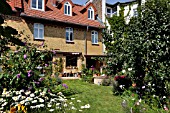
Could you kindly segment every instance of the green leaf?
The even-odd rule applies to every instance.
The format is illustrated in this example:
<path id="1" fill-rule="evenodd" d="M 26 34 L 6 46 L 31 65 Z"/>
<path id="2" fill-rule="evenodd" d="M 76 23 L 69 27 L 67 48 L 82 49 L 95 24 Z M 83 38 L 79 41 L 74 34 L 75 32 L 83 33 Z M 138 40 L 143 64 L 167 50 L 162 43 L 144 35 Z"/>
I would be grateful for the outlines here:
<path id="1" fill-rule="evenodd" d="M 7 0 L 1 0 L 0 5 L 0 13 L 3 14 L 12 14 L 12 10 L 10 6 L 6 1 Z"/>

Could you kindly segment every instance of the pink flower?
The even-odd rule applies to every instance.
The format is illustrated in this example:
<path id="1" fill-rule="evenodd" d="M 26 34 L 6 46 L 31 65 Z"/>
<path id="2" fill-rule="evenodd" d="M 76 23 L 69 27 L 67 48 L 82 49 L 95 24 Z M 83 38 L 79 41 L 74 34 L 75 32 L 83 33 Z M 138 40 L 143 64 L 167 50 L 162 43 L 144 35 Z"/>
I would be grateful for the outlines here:
<path id="1" fill-rule="evenodd" d="M 31 75 L 31 70 L 29 70 L 28 73 L 28 77 L 32 76 Z"/>
<path id="2" fill-rule="evenodd" d="M 39 81 L 41 82 L 46 78 L 39 78 Z"/>
<path id="3" fill-rule="evenodd" d="M 169 110 L 165 104 L 164 106 L 164 110 L 167 111 Z"/>
<path id="4" fill-rule="evenodd" d="M 25 55 L 24 53 L 24 59 L 28 58 L 27 57 L 26 53 Z"/>
<path id="5" fill-rule="evenodd" d="M 44 40 L 41 45 L 40 43 L 40 46 L 43 46 L 44 44 Z"/>
<path id="6" fill-rule="evenodd" d="M 48 67 L 48 64 L 45 64 L 45 67 Z"/>
<path id="7" fill-rule="evenodd" d="M 17 74 L 17 78 L 19 79 L 20 78 L 20 74 Z"/>

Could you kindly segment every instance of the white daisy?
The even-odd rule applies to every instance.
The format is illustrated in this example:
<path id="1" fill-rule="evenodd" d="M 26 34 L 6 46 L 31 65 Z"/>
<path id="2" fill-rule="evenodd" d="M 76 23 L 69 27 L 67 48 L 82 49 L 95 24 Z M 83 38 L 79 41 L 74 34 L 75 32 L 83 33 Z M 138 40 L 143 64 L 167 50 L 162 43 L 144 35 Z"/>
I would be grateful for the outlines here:
<path id="1" fill-rule="evenodd" d="M 55 110 L 53 109 L 48 110 L 51 112 L 52 112 Z"/>

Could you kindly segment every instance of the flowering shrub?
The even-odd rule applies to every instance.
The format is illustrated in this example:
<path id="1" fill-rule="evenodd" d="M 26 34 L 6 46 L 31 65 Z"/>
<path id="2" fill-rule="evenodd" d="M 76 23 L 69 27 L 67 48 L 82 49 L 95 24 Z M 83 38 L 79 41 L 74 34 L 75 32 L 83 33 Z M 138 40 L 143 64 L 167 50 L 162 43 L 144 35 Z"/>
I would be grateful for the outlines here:
<path id="1" fill-rule="evenodd" d="M 129 88 L 131 86 L 132 82 L 130 79 L 129 77 L 128 79 L 128 77 L 124 75 L 119 75 L 121 76 L 116 76 L 114 77 L 115 83 L 114 81 L 113 87 L 114 89 L 113 90 L 114 94 L 122 94 L 124 90 Z"/>
<path id="2" fill-rule="evenodd" d="M 42 81 L 45 79 L 40 77 L 41 74 L 44 73 L 47 75 L 51 75 L 51 59 L 52 53 L 48 51 L 41 51 L 43 52 L 38 51 L 38 48 L 43 48 L 43 46 L 41 45 L 36 45 L 26 44 L 26 46 L 22 47 L 16 47 L 16 50 L 14 51 L 10 51 L 5 54 L 3 54 L 2 59 L 1 61 L 0 59 L 0 64 L 1 64 L 3 68 L 2 67 L 3 72 L 0 75 L 0 81 L 4 81 L 0 83 L 0 90 L 1 92 L 3 88 L 11 89 L 12 88 L 20 90 L 21 89 L 25 89 L 25 90 L 30 88 L 39 87 L 43 86 Z M 49 70 L 50 68 L 50 72 Z"/>
<path id="3" fill-rule="evenodd" d="M 148 113 L 151 112 L 168 113 L 166 112 L 169 110 L 167 105 L 163 105 L 162 108 L 158 107 L 158 106 L 160 102 L 159 100 L 160 100 L 158 96 L 154 95 L 153 95 L 150 97 L 146 97 L 140 98 L 138 94 L 133 92 L 129 90 L 125 90 L 122 96 L 123 99 L 122 103 L 122 107 L 123 107 L 125 111 L 132 113 L 145 113 L 147 111 Z M 149 102 L 151 99 L 152 103 L 152 104 L 149 105 L 146 103 L 146 99 L 148 99 Z M 164 96 L 163 98 L 165 99 L 166 97 Z"/>
<path id="4" fill-rule="evenodd" d="M 42 91 L 43 90 L 29 91 L 20 90 L 18 91 L 7 91 L 5 88 L 0 96 L 0 113 L 2 112 L 6 112 L 10 111 L 10 113 L 21 112 L 27 113 L 28 112 L 43 112 L 41 111 L 51 112 L 56 111 L 61 112 L 65 112 L 68 110 L 79 110 L 81 111 L 86 108 L 90 108 L 90 105 L 88 104 L 84 106 L 81 106 L 81 108 L 78 108 L 74 107 L 73 101 L 72 103 L 68 101 L 68 99 L 60 92 L 56 94 L 51 93 L 46 90 Z M 78 103 L 82 102 L 79 100 L 77 100 Z"/>

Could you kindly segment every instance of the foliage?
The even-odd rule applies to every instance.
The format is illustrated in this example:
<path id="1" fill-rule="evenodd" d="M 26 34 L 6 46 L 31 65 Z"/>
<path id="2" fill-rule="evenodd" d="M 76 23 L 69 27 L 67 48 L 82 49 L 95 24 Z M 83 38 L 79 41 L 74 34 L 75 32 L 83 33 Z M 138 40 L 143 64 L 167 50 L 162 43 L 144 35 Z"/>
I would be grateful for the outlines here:
<path id="1" fill-rule="evenodd" d="M 132 84 L 132 82 L 130 78 L 124 75 L 120 75 L 122 76 L 115 76 L 114 79 L 115 80 L 113 86 L 113 93 L 116 95 L 122 94 L 125 90 L 126 89 L 127 90 Z"/>
<path id="2" fill-rule="evenodd" d="M 108 79 L 103 79 L 102 84 L 102 86 L 108 86 L 112 85 L 113 81 L 111 78 L 106 78 Z"/>
<path id="3" fill-rule="evenodd" d="M 51 75 L 51 73 L 45 73 L 45 70 L 50 68 L 51 66 L 51 62 L 48 61 L 52 61 L 48 59 L 51 58 L 52 53 L 51 53 L 47 51 L 42 52 L 38 52 L 38 47 L 43 46 L 41 45 L 36 45 L 38 46 L 28 44 L 27 46 L 22 47 L 18 46 L 16 49 L 16 51 L 10 51 L 3 55 L 0 63 L 2 66 L 3 71 L 0 75 L 0 80 L 3 81 L 5 81 L 0 83 L 2 88 L 1 87 L 1 92 L 3 88 L 12 89 L 10 88 L 21 89 L 25 89 L 31 87 L 40 87 L 42 84 L 44 79 L 41 79 L 40 75 L 43 73 Z"/>
<path id="4" fill-rule="evenodd" d="M 139 98 L 143 98 L 147 95 L 148 97 L 146 102 L 149 104 L 153 103 L 152 99 L 148 99 L 150 95 L 154 94 L 158 96 L 160 102 L 157 107 L 163 107 L 166 102 L 162 100 L 163 96 L 169 96 L 167 87 L 164 85 L 169 84 L 170 72 L 170 36 L 170 23 L 169 25 L 170 17 L 170 0 L 149 0 L 142 6 L 138 8 L 138 16 L 131 18 L 130 23 L 126 24 L 123 16 L 114 16 L 108 20 L 111 25 L 111 31 L 113 32 L 113 36 L 107 33 L 107 29 L 103 34 L 105 41 L 106 48 L 108 57 L 107 58 L 107 68 L 109 74 L 114 75 L 119 72 L 125 69 L 131 68 L 133 70 L 129 70 L 127 76 L 129 76 L 136 85 L 138 87 L 134 90 L 138 92 Z M 148 91 L 141 88 L 150 82 L 152 84 L 156 85 L 148 90 Z M 154 92 L 151 92 L 153 88 Z"/>
<path id="5" fill-rule="evenodd" d="M 59 76 L 58 75 L 63 71 L 63 62 L 62 58 L 58 58 L 60 59 L 56 59 L 54 62 L 55 65 L 54 66 L 55 75 Z"/>
<path id="6" fill-rule="evenodd" d="M 94 70 L 86 68 L 84 64 L 82 64 L 82 72 L 81 76 L 82 80 L 87 82 L 92 83 L 93 82 L 93 78 Z"/>
<path id="7" fill-rule="evenodd" d="M 81 108 L 76 108 L 75 109 L 73 101 L 72 103 L 60 92 L 56 94 L 54 94 L 46 90 L 40 91 L 42 90 L 30 91 L 26 91 L 22 90 L 16 91 L 7 91 L 5 88 L 0 96 L 0 112 L 8 112 L 10 109 L 10 113 L 20 112 L 29 113 L 33 112 L 42 113 L 42 111 L 51 112 L 61 112 L 61 113 L 70 111 L 71 110 L 75 110 L 79 109 L 82 111 L 83 111 L 82 109 L 86 109 L 90 108 L 90 105 L 88 104 L 84 105 L 86 106 L 81 106 Z M 81 102 L 80 100 L 76 102 Z"/>
<path id="8" fill-rule="evenodd" d="M 25 44 L 19 39 L 17 34 L 18 34 L 17 30 L 9 26 L 7 26 L 4 24 L 4 20 L 2 15 L 5 14 L 12 14 L 12 10 L 10 6 L 9 7 L 9 3 L 8 5 L 5 0 L 2 0 L 0 6 L 1 7 L 0 10 L 0 55 L 4 53 L 2 52 L 4 52 L 10 49 L 9 46 L 10 45 L 17 45 L 24 46 Z"/>

